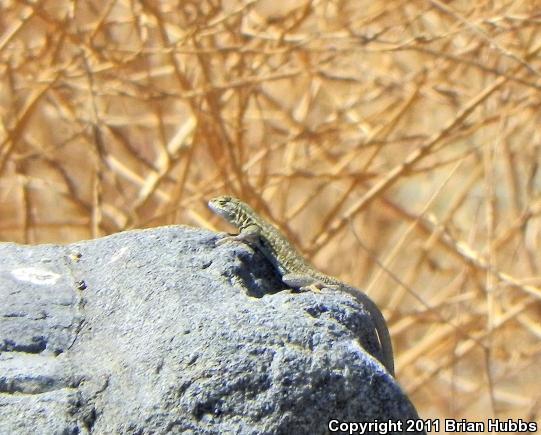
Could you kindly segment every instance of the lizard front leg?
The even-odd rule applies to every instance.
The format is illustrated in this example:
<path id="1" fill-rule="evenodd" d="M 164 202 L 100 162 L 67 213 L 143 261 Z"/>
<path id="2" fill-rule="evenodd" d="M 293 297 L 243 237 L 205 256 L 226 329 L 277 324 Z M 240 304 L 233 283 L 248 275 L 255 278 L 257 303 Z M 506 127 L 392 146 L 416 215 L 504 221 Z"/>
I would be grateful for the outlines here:
<path id="1" fill-rule="evenodd" d="M 235 235 L 229 235 L 222 238 L 216 241 L 216 246 L 221 245 L 228 242 L 240 242 L 245 243 L 251 246 L 255 245 L 259 242 L 260 238 L 258 229 L 255 225 L 251 225 L 242 230 L 241 232 Z"/>

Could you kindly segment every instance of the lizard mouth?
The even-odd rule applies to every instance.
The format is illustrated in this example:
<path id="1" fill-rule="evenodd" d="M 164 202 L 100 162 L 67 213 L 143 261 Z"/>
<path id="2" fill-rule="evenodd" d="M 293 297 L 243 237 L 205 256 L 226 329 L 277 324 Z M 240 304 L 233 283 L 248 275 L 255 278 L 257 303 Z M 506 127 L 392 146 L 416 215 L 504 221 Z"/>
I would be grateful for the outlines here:
<path id="1" fill-rule="evenodd" d="M 212 200 L 211 199 L 208 203 L 208 207 L 216 214 L 222 217 L 227 219 L 231 215 L 223 208 L 218 205 Z"/>

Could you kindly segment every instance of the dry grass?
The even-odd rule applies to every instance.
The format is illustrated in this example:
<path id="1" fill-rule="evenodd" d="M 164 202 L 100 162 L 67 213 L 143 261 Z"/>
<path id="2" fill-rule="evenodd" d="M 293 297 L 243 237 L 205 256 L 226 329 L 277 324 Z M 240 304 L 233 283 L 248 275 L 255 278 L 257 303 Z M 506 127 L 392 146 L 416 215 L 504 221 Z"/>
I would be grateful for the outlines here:
<path id="1" fill-rule="evenodd" d="M 223 228 L 204 206 L 207 198 L 228 192 L 243 198 L 274 219 L 319 268 L 367 290 L 385 311 L 396 348 L 398 378 L 424 418 L 521 418 L 540 422 L 541 177 L 540 168 L 541 13 L 535 1 L 280 1 L 60 1 L 0 0 L 0 111 L 0 238 L 24 243 L 69 242 L 135 228 L 177 223 Z"/>

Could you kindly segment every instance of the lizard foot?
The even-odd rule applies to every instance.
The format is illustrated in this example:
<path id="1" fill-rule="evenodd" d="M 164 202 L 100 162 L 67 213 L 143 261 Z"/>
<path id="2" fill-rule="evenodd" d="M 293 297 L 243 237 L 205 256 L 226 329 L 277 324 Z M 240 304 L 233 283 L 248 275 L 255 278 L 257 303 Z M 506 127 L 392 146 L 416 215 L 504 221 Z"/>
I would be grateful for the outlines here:
<path id="1" fill-rule="evenodd" d="M 245 243 L 251 245 L 257 241 L 257 237 L 251 233 L 241 233 L 237 234 L 230 234 L 216 241 L 215 244 L 217 246 L 230 242 L 238 242 Z"/>

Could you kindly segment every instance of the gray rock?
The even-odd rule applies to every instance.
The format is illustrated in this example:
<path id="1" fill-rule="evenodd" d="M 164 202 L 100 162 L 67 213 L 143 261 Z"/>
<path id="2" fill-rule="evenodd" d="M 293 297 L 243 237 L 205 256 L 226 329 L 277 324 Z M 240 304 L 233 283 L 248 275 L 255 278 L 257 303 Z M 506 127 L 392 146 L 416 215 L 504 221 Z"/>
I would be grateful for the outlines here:
<path id="1" fill-rule="evenodd" d="M 328 433 L 328 421 L 401 421 L 418 418 L 415 410 L 394 379 L 365 349 L 377 350 L 371 317 L 352 296 L 331 291 L 296 293 L 286 289 L 264 256 L 241 243 L 228 243 L 215 247 L 216 233 L 184 227 L 173 226 L 140 231 L 133 231 L 65 246 L 52 245 L 24 246 L 8 243 L 0 244 L 0 434 L 156 433 L 245 434 Z"/>

